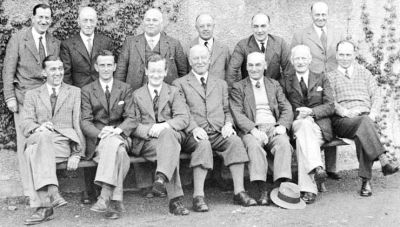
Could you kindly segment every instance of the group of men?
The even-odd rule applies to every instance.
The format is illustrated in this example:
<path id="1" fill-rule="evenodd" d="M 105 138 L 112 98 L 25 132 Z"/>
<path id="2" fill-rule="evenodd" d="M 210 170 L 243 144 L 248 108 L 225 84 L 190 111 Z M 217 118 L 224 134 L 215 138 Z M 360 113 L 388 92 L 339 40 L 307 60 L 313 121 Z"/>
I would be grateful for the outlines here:
<path id="1" fill-rule="evenodd" d="M 123 211 L 123 182 L 130 167 L 129 155 L 140 156 L 151 162 L 156 162 L 155 173 L 144 171 L 139 164 L 135 170 L 152 182 L 151 192 L 156 196 L 169 196 L 169 212 L 178 215 L 186 215 L 190 212 L 182 203 L 183 194 L 179 172 L 180 152 L 190 154 L 190 166 L 193 170 L 193 211 L 204 212 L 209 210 L 204 191 L 204 184 L 208 171 L 214 168 L 213 154 L 220 156 L 232 175 L 234 196 L 234 203 L 245 206 L 268 205 L 273 201 L 283 207 L 303 207 L 314 202 L 318 191 L 316 183 L 325 181 L 327 177 L 341 179 L 336 172 L 336 152 L 326 153 L 326 169 L 321 158 L 321 145 L 332 140 L 337 136 L 354 139 L 360 167 L 359 174 L 362 180 L 360 196 L 369 196 L 373 193 L 370 184 L 372 164 L 377 160 L 381 162 L 383 175 L 398 172 L 399 165 L 389 156 L 380 142 L 374 121 L 377 111 L 376 82 L 370 72 L 355 62 L 356 46 L 350 41 L 343 40 L 327 25 L 328 7 L 323 1 L 311 5 L 312 26 L 294 34 L 291 47 L 280 37 L 269 34 L 270 18 L 262 12 L 253 16 L 251 22 L 253 34 L 238 43 L 230 56 L 229 48 L 213 37 L 214 19 L 208 14 L 201 14 L 196 19 L 196 27 L 199 35 L 185 52 L 178 40 L 164 34 L 162 13 L 157 9 L 149 9 L 144 16 L 144 33 L 126 40 L 117 61 L 110 39 L 95 32 L 97 14 L 93 8 L 83 7 L 79 12 L 78 21 L 80 33 L 60 43 L 47 31 L 51 23 L 52 11 L 48 5 L 41 4 L 34 6 L 31 27 L 14 35 L 8 43 L 3 73 L 4 94 L 8 109 L 13 112 L 17 131 L 17 148 L 24 191 L 30 198 L 30 205 L 38 209 L 24 223 L 30 225 L 50 220 L 54 209 L 67 204 L 58 191 L 56 163 L 67 161 L 67 169 L 75 171 L 81 159 L 92 159 L 99 164 L 93 182 L 102 188 L 96 202 L 91 208 L 92 212 L 105 212 L 105 218 L 118 219 Z M 259 190 L 256 201 L 244 189 L 244 170 L 247 163 L 250 180 Z M 290 138 L 294 138 L 298 165 L 298 186 L 291 183 L 292 175 L 291 165 L 293 149 Z M 273 172 L 274 192 L 270 193 L 266 183 L 269 169 Z"/>

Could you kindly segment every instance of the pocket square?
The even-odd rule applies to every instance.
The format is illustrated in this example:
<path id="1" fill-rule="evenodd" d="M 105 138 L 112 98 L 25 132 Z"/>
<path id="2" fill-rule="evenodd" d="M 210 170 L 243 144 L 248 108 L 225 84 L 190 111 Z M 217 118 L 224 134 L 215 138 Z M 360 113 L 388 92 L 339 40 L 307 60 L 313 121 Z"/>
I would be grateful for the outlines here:
<path id="1" fill-rule="evenodd" d="M 118 105 L 123 105 L 124 103 L 124 101 L 120 101 L 119 100 Z"/>
<path id="2" fill-rule="evenodd" d="M 318 87 L 317 87 L 316 91 L 322 91 L 324 89 L 320 86 Z"/>

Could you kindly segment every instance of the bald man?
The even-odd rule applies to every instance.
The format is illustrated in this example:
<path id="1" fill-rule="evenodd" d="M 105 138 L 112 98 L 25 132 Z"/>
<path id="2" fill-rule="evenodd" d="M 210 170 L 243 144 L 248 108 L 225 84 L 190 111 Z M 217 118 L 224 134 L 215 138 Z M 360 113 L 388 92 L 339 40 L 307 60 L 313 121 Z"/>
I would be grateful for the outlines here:
<path id="1" fill-rule="evenodd" d="M 111 39 L 101 34 L 95 33 L 95 29 L 97 24 L 97 13 L 92 7 L 84 7 L 80 9 L 77 21 L 80 28 L 80 33 L 67 39 L 61 43 L 60 57 L 64 64 L 64 70 L 65 74 L 64 78 L 64 82 L 81 88 L 86 85 L 98 79 L 98 73 L 94 67 L 96 60 L 95 58 L 98 54 L 100 50 L 105 50 L 114 51 L 113 45 Z"/>
<path id="2" fill-rule="evenodd" d="M 248 77 L 248 73 L 246 69 L 247 59 L 248 54 L 255 52 L 260 52 L 264 54 L 267 65 L 266 70 L 263 72 L 266 77 L 278 80 L 280 79 L 282 75 L 286 75 L 294 71 L 290 61 L 289 56 L 290 52 L 287 43 L 281 38 L 277 36 L 269 34 L 270 26 L 270 19 L 268 15 L 259 12 L 258 14 L 254 15 L 251 21 L 251 25 L 253 33 L 250 37 L 243 39 L 237 44 L 231 57 L 228 70 L 227 81 L 229 86 L 236 82 Z"/>
<path id="3" fill-rule="evenodd" d="M 198 44 L 206 46 L 211 54 L 210 61 L 209 73 L 219 79 L 225 80 L 230 59 L 230 54 L 228 46 L 225 45 L 216 39 L 215 40 L 214 34 L 215 22 L 213 17 L 209 14 L 201 14 L 196 17 L 195 26 L 198 33 L 198 37 L 197 37 L 191 41 L 189 49 L 194 46 Z M 189 55 L 189 50 L 188 50 L 186 55 Z"/>
<path id="4" fill-rule="evenodd" d="M 310 13 L 313 23 L 304 29 L 296 32 L 293 37 L 291 45 L 291 48 L 301 44 L 309 47 L 311 52 L 312 60 L 309 66 L 309 70 L 318 74 L 322 73 L 326 74 L 331 71 L 337 68 L 336 53 L 336 45 L 343 37 L 340 32 L 327 25 L 327 22 L 329 14 L 328 5 L 323 2 L 317 2 L 312 4 Z M 336 172 L 336 148 L 328 148 L 325 152 L 325 157 L 326 169 L 330 178 L 337 180 L 341 178 Z"/>
<path id="5" fill-rule="evenodd" d="M 115 74 L 115 78 L 130 84 L 133 90 L 135 90 L 147 83 L 147 78 L 145 75 L 145 66 L 149 57 L 155 54 L 158 54 L 167 59 L 167 65 L 168 71 L 164 81 L 170 85 L 174 79 L 181 77 L 187 74 L 188 70 L 187 60 L 182 47 L 179 41 L 167 35 L 163 32 L 163 16 L 160 10 L 152 8 L 148 10 L 145 14 L 143 23 L 144 27 L 144 33 L 134 37 L 128 37 L 124 44 L 120 55 Z"/>

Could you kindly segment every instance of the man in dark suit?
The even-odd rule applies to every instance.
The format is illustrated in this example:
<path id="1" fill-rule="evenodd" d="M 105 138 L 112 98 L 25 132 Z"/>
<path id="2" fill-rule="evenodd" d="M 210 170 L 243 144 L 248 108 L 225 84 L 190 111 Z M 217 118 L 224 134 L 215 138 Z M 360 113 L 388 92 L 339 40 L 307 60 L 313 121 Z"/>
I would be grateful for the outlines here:
<path id="1" fill-rule="evenodd" d="M 101 193 L 97 201 L 91 208 L 92 211 L 99 212 L 107 212 L 105 217 L 109 219 L 118 219 L 123 209 L 122 201 L 123 199 L 123 181 L 130 167 L 130 162 L 128 154 L 131 148 L 131 144 L 130 133 L 137 127 L 137 123 L 134 114 L 132 95 L 132 91 L 129 85 L 117 80 L 112 79 L 116 66 L 113 53 L 107 50 L 102 50 L 96 59 L 95 69 L 99 72 L 99 79 L 87 85 L 82 88 L 82 105 L 81 109 L 82 115 L 82 129 L 87 139 L 87 158 L 93 158 L 98 163 L 97 170 L 94 182 L 102 188 Z"/>
<path id="2" fill-rule="evenodd" d="M 225 166 L 228 166 L 231 173 L 234 185 L 234 203 L 246 206 L 251 206 L 256 205 L 256 201 L 245 192 L 243 183 L 244 165 L 248 160 L 248 156 L 242 142 L 233 129 L 233 120 L 230 113 L 228 99 L 228 90 L 226 82 L 209 74 L 208 70 L 210 62 L 210 55 L 208 49 L 203 45 L 196 45 L 191 48 L 189 55 L 189 61 L 192 68 L 191 72 L 187 75 L 174 81 L 173 84 L 179 88 L 183 94 L 190 111 L 191 116 L 189 125 L 185 130 L 187 134 L 191 135 L 185 146 L 190 147 L 195 147 L 201 144 L 206 144 L 205 150 L 200 153 L 192 149 L 182 149 L 192 154 L 191 160 L 194 176 L 194 182 L 196 189 L 203 190 L 203 186 L 207 171 L 211 167 L 205 164 L 206 158 L 211 156 L 213 148 L 218 155 L 222 156 Z M 202 191 L 198 193 L 205 194 Z M 203 199 L 201 203 L 205 204 Z"/>
<path id="3" fill-rule="evenodd" d="M 338 68 L 328 74 L 328 78 L 332 87 L 335 99 L 335 114 L 332 119 L 332 124 L 334 132 L 340 137 L 353 139 L 356 146 L 357 157 L 359 162 L 359 175 L 362 181 L 360 196 L 372 196 L 372 190 L 370 182 L 372 175 L 372 168 L 374 161 L 379 160 L 381 164 L 383 175 L 393 174 L 399 170 L 399 163 L 394 162 L 380 141 L 380 137 L 376 128 L 375 120 L 379 110 L 378 94 L 379 94 L 376 80 L 369 70 L 355 62 L 356 52 L 356 47 L 351 41 L 343 40 L 338 43 L 336 47 L 336 58 L 338 62 Z"/>
<path id="4" fill-rule="evenodd" d="M 95 32 L 97 21 L 97 13 L 92 7 L 84 7 L 79 11 L 78 24 L 80 27 L 80 33 L 71 37 L 61 43 L 60 57 L 64 64 L 65 72 L 64 81 L 67 83 L 81 88 L 86 85 L 98 79 L 98 73 L 94 67 L 96 60 L 95 58 L 100 50 L 106 50 L 113 51 L 113 48 L 111 39 Z"/>
<path id="5" fill-rule="evenodd" d="M 269 34 L 270 19 L 268 15 L 261 13 L 259 13 L 253 16 L 251 26 L 252 26 L 253 34 L 249 37 L 239 41 L 234 50 L 231 57 L 227 78 L 228 85 L 231 86 L 235 82 L 239 81 L 244 78 L 248 77 L 248 73 L 246 69 L 247 55 L 253 52 L 260 52 L 265 54 L 265 59 L 268 65 L 264 73 L 264 75 L 270 78 L 278 80 L 280 79 L 282 75 L 286 75 L 294 71 L 290 62 L 289 55 L 289 48 L 286 42 L 281 38 L 277 36 Z"/>
<path id="6" fill-rule="evenodd" d="M 144 34 L 127 38 L 123 46 L 122 51 L 119 57 L 115 78 L 130 84 L 133 90 L 135 90 L 147 83 L 147 78 L 145 75 L 145 66 L 148 58 L 154 54 L 158 54 L 167 59 L 167 63 L 168 73 L 164 80 L 166 83 L 171 84 L 174 79 L 184 76 L 188 71 L 187 61 L 182 47 L 179 41 L 173 38 L 168 36 L 162 31 L 163 27 L 163 14 L 157 9 L 151 8 L 145 14 L 143 23 L 144 25 Z"/>
<path id="7" fill-rule="evenodd" d="M 298 183 L 302 193 L 302 198 L 308 205 L 314 202 L 318 191 L 316 183 L 321 183 L 325 181 L 327 176 L 322 164 L 320 146 L 325 143 L 333 139 L 333 135 L 330 118 L 334 113 L 334 106 L 333 93 L 327 77 L 323 74 L 318 74 L 308 70 L 312 60 L 310 48 L 304 45 L 298 45 L 293 48 L 291 52 L 291 60 L 296 72 L 283 78 L 281 83 L 283 90 L 293 109 L 295 119 L 292 126 L 294 136 L 296 139 L 296 152 L 298 164 Z"/>
<path id="8" fill-rule="evenodd" d="M 176 215 L 187 215 L 189 212 L 182 203 L 183 192 L 180 180 L 179 167 L 181 144 L 186 139 L 183 130 L 188 126 L 189 120 L 189 113 L 182 95 L 177 88 L 167 84 L 163 80 L 167 74 L 167 70 L 166 59 L 158 55 L 153 55 L 148 58 L 147 64 L 145 72 L 148 78 L 148 83 L 134 92 L 134 100 L 136 116 L 139 125 L 133 134 L 133 152 L 135 155 L 142 156 L 147 160 L 154 162 L 157 161 L 156 175 L 152 190 L 154 194 L 158 195 L 164 193 L 165 187 L 169 198 L 169 212 Z M 143 181 L 152 180 L 152 171 L 148 171 L 148 175 L 142 173 Z"/>
<path id="9" fill-rule="evenodd" d="M 273 170 L 273 179 L 275 183 L 274 187 L 279 187 L 280 183 L 291 180 L 291 166 L 292 148 L 286 131 L 290 129 L 293 118 L 292 109 L 283 92 L 278 82 L 270 78 L 264 77 L 264 72 L 266 65 L 264 53 L 255 52 L 246 56 L 247 60 L 247 69 L 250 77 L 233 84 L 230 97 L 230 105 L 233 117 L 249 156 L 249 164 L 248 164 L 250 179 L 258 188 L 260 196 L 257 202 L 260 205 L 270 205 L 269 193 L 266 186 L 267 175 L 268 169 Z"/>
<path id="10" fill-rule="evenodd" d="M 80 127 L 80 104 L 81 96 L 80 89 L 63 83 L 63 64 L 57 56 L 50 55 L 43 60 L 43 75 L 47 78 L 45 84 L 37 88 L 32 89 L 26 92 L 24 103 L 24 107 L 21 114 L 21 129 L 26 139 L 26 147 L 24 154 L 26 162 L 19 164 L 27 167 L 27 175 L 22 178 L 27 180 L 26 184 L 29 188 L 30 206 L 37 208 L 31 217 L 25 220 L 24 224 L 29 225 L 38 224 L 50 220 L 53 213 L 53 208 L 59 207 L 68 204 L 60 195 L 58 189 L 58 182 L 56 172 L 56 163 L 67 161 L 67 170 L 74 170 L 76 169 L 80 160 L 84 155 L 85 147 L 85 140 Z"/>
<path id="11" fill-rule="evenodd" d="M 45 57 L 51 55 L 58 56 L 60 42 L 47 32 L 52 20 L 52 12 L 49 5 L 43 4 L 38 4 L 33 8 L 32 27 L 25 30 L 20 31 L 12 36 L 8 43 L 4 63 L 3 74 L 2 72 L 4 87 L 4 96 L 8 109 L 14 113 L 14 117 L 17 140 L 17 149 L 20 173 L 22 178 L 21 180 L 24 190 L 24 194 L 28 196 L 28 187 L 27 185 L 28 179 L 25 178 L 27 171 L 23 154 L 25 143 L 25 138 L 19 126 L 21 122 L 21 118 L 20 113 L 22 112 L 24 96 L 27 91 L 40 86 L 45 82 L 42 72 L 42 63 Z"/>
<path id="12" fill-rule="evenodd" d="M 195 26 L 198 33 L 198 37 L 197 37 L 191 41 L 189 49 L 195 45 L 199 44 L 207 47 L 211 55 L 210 60 L 210 64 L 209 71 L 210 75 L 214 76 L 220 79 L 225 80 L 227 72 L 230 59 L 230 54 L 228 46 L 225 45 L 216 39 L 213 35 L 215 24 L 214 20 L 212 16 L 208 14 L 199 14 L 196 19 L 196 24 Z M 187 55 L 189 55 L 189 50 L 187 50 Z"/>

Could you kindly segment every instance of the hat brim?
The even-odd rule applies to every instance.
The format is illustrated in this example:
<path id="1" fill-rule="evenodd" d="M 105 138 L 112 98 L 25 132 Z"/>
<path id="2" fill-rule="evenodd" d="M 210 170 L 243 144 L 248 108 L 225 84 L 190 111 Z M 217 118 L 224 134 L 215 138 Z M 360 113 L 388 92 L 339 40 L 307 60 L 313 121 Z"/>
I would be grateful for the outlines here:
<path id="1" fill-rule="evenodd" d="M 277 206 L 288 209 L 303 209 L 306 207 L 306 203 L 301 199 L 300 198 L 300 202 L 295 204 L 286 202 L 282 200 L 278 197 L 278 194 L 279 188 L 276 188 L 271 191 L 270 196 L 271 199 Z"/>

